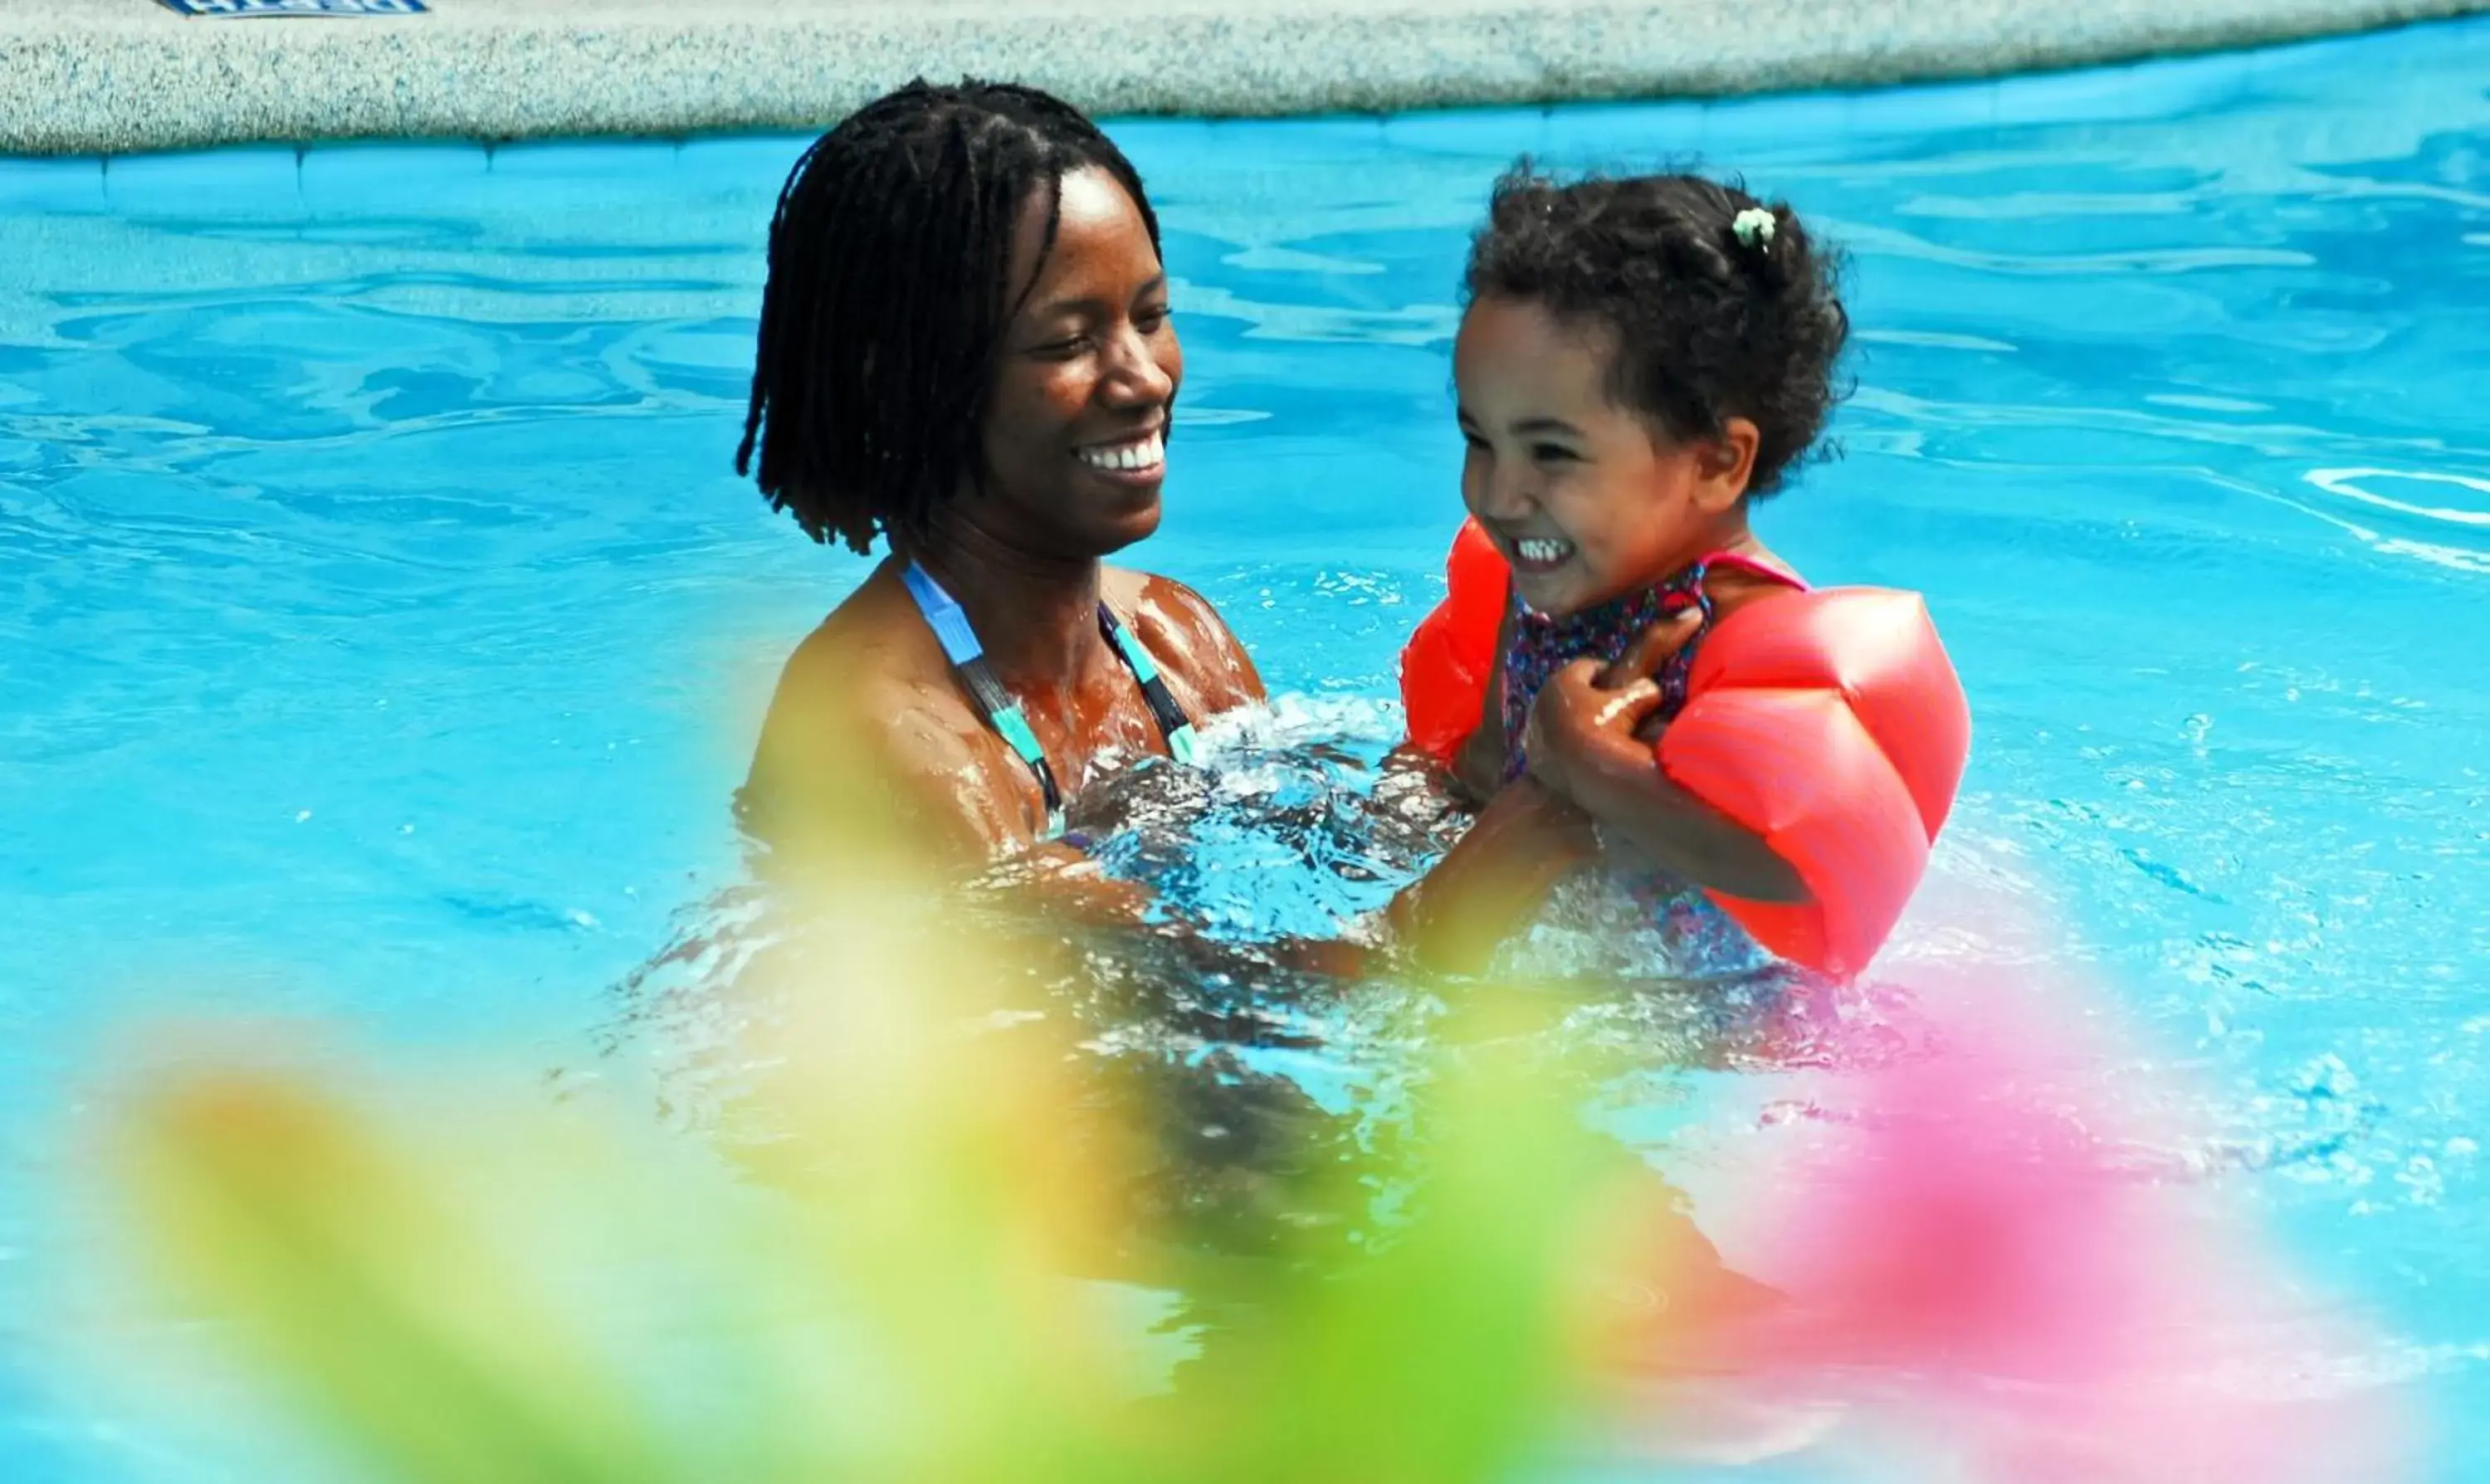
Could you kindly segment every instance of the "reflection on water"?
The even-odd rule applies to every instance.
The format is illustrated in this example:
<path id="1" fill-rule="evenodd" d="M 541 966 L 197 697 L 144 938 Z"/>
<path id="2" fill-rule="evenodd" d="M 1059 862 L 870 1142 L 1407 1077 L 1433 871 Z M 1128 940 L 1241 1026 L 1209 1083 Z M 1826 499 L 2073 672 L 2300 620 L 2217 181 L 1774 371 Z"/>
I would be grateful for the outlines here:
<path id="1" fill-rule="evenodd" d="M 1559 168 L 1699 156 L 1790 200 L 1853 247 L 1862 392 L 1838 421 L 1847 452 L 1764 513 L 1768 538 L 1814 577 L 1924 588 L 1974 696 L 1982 730 L 1944 871 L 2012 870 L 2070 914 L 2049 951 L 2112 978 L 2162 1059 L 2199 1067 L 2218 1143 L 2154 1152 L 2156 1169 L 2230 1173 L 2341 1286 L 2390 1309 L 2453 1416 L 2490 1415 L 2480 1113 L 2490 1082 L 2490 797 L 2481 500 L 2490 455 L 2475 371 L 2490 326 L 2490 27 L 2477 23 L 2119 72 L 1847 97 L 1232 124 L 1153 119 L 1111 126 L 1157 190 L 1190 366 L 1166 527 L 1141 557 L 1214 600 L 1279 689 L 1369 706 L 1439 573 L 1458 486 L 1443 345 L 1463 244 L 1493 173 L 1525 149 Z M 739 1077 L 732 996 L 771 936 L 757 893 L 709 893 L 736 865 L 716 796 L 740 769 L 778 661 L 864 567 L 797 540 L 731 473 L 768 210 L 799 137 L 577 150 L 310 148 L 261 183 L 222 157 L 0 165 L 0 534 L 14 564 L 1 610 L 0 919 L 22 923 L 0 1009 L 0 1336 L 18 1343 L 59 1237 L 36 1196 L 64 1161 L 52 1122 L 91 1030 L 158 985 L 200 981 L 254 1007 L 345 1019 L 385 1044 L 575 1035 L 582 1021 L 667 1058 L 678 1113 L 705 1125 Z M 1392 1069 L 1458 1005 L 1449 986 L 1342 987 L 1257 962 L 1256 941 L 1371 910 L 1437 840 L 1439 821 L 1371 775 L 1389 726 L 1307 706 L 1308 728 L 1211 778 L 1143 775 L 1094 797 L 1114 862 L 1190 906 L 1197 931 L 1094 942 L 1082 982 L 1026 986 L 1032 1012 L 1091 1032 L 1090 1063 L 1134 1068 L 1115 1096 L 1193 1108 L 1170 1165 L 1209 1171 L 1240 1127 L 1294 1149 L 1340 1149 L 1408 1097 Z M 1672 977 L 1645 947 L 1623 984 L 1545 963 L 1550 1041 L 1610 1052 L 1665 1120 L 1714 1065 L 1744 1086 L 1832 1055 L 1824 1028 L 1864 1017 L 1909 1050 L 1910 1004 Z M 1906 923 L 1892 974 L 1945 960 L 2020 963 L 1978 920 Z M 1708 1142 L 1744 1159 L 1752 1108 L 1686 1112 L 1665 1157 L 1686 1181 Z M 71 1406 L 8 1397 L 0 1420 L 64 1439 L 99 1431 Z M 2449 1474 L 2490 1472 L 2490 1436 L 2473 1427 Z M 610 1003 L 595 997 L 661 943 L 672 952 Z"/>

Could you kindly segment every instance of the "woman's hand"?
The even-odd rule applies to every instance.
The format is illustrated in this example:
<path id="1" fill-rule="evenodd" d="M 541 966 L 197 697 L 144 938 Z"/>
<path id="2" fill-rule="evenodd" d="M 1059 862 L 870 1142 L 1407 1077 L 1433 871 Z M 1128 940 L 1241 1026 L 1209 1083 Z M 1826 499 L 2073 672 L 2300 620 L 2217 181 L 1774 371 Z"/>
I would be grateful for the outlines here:
<path id="1" fill-rule="evenodd" d="M 1536 697 L 1525 728 L 1524 746 L 1530 773 L 1552 791 L 1572 798 L 1571 781 L 1584 766 L 1638 751 L 1646 756 L 1657 734 L 1657 715 L 1663 697 L 1652 675 L 1701 630 L 1701 614 L 1689 610 L 1646 628 L 1616 661 L 1604 666 L 1594 659 L 1578 660 L 1552 675 Z"/>

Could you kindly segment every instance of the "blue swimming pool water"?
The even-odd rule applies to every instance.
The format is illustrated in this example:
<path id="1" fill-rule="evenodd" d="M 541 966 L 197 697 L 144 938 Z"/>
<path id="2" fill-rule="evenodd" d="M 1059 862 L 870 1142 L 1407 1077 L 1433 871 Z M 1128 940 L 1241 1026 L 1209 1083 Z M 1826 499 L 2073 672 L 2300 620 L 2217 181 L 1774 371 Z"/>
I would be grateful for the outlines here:
<path id="1" fill-rule="evenodd" d="M 1135 122 L 1116 127 L 1159 196 L 1190 366 L 1167 527 L 1142 559 L 1198 584 L 1231 618 L 1278 689 L 1337 704 L 1342 728 L 1380 730 L 1394 645 L 1431 596 L 1456 503 L 1446 357 L 1462 240 L 1493 173 L 1521 150 L 1572 166 L 1697 156 L 1788 198 L 1854 251 L 1859 391 L 1837 424 L 1847 451 L 1767 512 L 1766 537 L 1816 576 L 1925 589 L 1971 689 L 1982 729 L 1954 849 L 2041 878 L 2165 1057 L 2200 1072 L 2232 1137 L 2203 1156 L 2269 1208 L 2297 1259 L 2393 1335 L 2369 1382 L 2417 1398 L 2442 1425 L 2433 1478 L 2490 1479 L 2490 1201 L 2478 1170 L 2490 1051 L 2490 422 L 2479 397 L 2490 329 L 2490 27 L 2476 22 L 2198 62 L 1889 94 L 1270 123 Z M 10 1478 L 210 1477 L 69 1390 L 43 1318 L 65 1234 L 49 1191 L 75 1147 L 77 1078 L 108 1027 L 159 1006 L 344 1018 L 386 1048 L 519 1041 L 561 1062 L 610 1014 L 609 987 L 667 937 L 675 911 L 735 878 L 726 804 L 779 657 L 863 569 L 807 543 L 731 476 L 769 201 L 801 140 L 768 137 L 665 145 L 277 149 L 180 158 L 0 164 L 0 1474 Z"/>

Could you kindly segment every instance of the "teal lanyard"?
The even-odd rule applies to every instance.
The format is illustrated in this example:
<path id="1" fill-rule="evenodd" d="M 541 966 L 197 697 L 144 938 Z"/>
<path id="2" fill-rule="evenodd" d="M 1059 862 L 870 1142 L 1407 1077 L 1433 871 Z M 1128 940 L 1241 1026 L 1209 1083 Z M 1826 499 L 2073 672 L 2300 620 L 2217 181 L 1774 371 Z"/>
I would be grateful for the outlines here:
<path id="1" fill-rule="evenodd" d="M 1040 784 L 1048 819 L 1043 838 L 1054 840 L 1063 835 L 1062 796 L 1055 774 L 1019 704 L 1001 684 L 983 655 L 982 647 L 959 603 L 922 567 L 912 561 L 902 574 L 907 588 L 988 725 L 1023 759 Z M 1102 601 L 1097 610 L 1100 631 L 1136 678 L 1174 760 L 1191 765 L 1198 755 L 1195 731 L 1147 653 Z"/>

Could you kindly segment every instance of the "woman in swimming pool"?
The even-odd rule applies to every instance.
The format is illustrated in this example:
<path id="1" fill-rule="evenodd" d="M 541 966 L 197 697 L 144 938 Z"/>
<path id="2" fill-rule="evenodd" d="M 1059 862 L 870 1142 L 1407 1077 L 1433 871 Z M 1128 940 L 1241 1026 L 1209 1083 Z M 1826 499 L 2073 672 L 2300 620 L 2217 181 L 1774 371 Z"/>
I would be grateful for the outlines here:
<path id="1" fill-rule="evenodd" d="M 772 226 L 753 393 L 739 466 L 816 540 L 888 546 L 888 557 L 797 649 L 782 676 L 738 810 L 747 829 L 774 849 L 802 849 L 863 790 L 893 793 L 928 837 L 967 863 L 1020 854 L 1055 865 L 1053 903 L 1125 915 L 1139 892 L 1097 878 L 1058 832 L 1063 805 L 1089 780 L 1129 757 L 1188 752 L 1194 724 L 1263 698 L 1259 676 L 1208 602 L 1178 583 L 1104 565 L 1156 529 L 1171 413 L 1182 373 L 1154 216 L 1136 170 L 1097 128 L 1062 102 L 1021 86 L 915 84 L 868 105 L 826 135 L 793 171 Z M 1346 1120 L 1269 1077 L 1244 1094 L 1224 1055 L 1170 1062 L 1168 1081 L 1198 1074 L 1203 1088 L 1176 1093 L 1163 1126 L 1194 1130 L 1204 1108 L 1239 1127 L 1213 1151 L 1188 1135 L 1137 1194 L 1167 1180 L 1186 1218 L 1215 1229 L 1237 1193 L 1293 1218 L 1289 1170 L 1325 1171 L 1361 1151 Z M 1688 1222 L 1674 1216 L 1654 1246 L 1667 1253 L 1674 1315 L 1713 1295 L 1747 1297 Z M 1317 945 L 1274 946 L 1296 964 L 1332 965 Z M 860 776 L 838 766 L 859 755 L 877 765 Z"/>
<path id="2" fill-rule="evenodd" d="M 1171 416 L 1182 370 L 1154 214 L 1134 166 L 1086 117 L 1043 92 L 1007 84 L 917 82 L 869 104 L 833 129 L 796 165 L 773 220 L 747 432 L 737 461 L 812 538 L 866 552 L 879 538 L 889 556 L 797 649 L 785 669 L 737 810 L 749 832 L 780 849 L 803 839 L 855 784 L 830 759 L 869 757 L 919 833 L 956 858 L 974 862 L 1029 853 L 1067 865 L 1080 858 L 1060 834 L 1063 804 L 1093 777 L 1144 754 L 1188 755 L 1195 724 L 1263 696 L 1254 665 L 1209 603 L 1178 582 L 1104 564 L 1157 529 Z"/>

